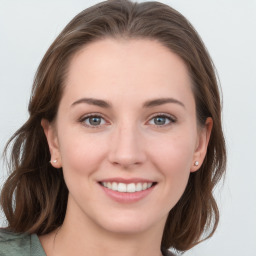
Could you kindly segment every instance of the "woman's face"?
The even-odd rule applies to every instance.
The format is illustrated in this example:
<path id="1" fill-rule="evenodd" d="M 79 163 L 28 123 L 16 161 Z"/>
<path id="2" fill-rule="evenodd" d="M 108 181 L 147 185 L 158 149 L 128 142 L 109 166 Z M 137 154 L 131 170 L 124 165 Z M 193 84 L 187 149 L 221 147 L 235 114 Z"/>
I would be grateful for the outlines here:
<path id="1" fill-rule="evenodd" d="M 195 101 L 192 93 L 191 82 L 186 66 L 180 58 L 158 42 L 144 39 L 138 40 L 127 40 L 105 39 L 87 45 L 72 58 L 67 76 L 64 92 L 54 124 L 42 123 L 49 143 L 52 159 L 57 159 L 58 163 L 51 163 L 57 168 L 62 167 L 69 194 L 66 218 L 74 225 L 89 225 L 112 232 L 125 233 L 136 233 L 158 228 L 162 230 L 169 212 L 179 200 L 185 189 L 190 173 L 199 169 L 205 155 L 211 127 L 211 119 L 204 128 L 198 128 L 195 109 Z M 200 162 L 198 166 L 194 166 L 196 161 Z"/>

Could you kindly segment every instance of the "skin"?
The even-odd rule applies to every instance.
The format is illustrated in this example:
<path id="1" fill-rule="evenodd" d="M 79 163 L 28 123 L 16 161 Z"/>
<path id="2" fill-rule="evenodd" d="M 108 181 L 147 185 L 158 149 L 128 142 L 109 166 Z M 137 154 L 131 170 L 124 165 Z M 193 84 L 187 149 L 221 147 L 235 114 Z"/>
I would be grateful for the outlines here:
<path id="1" fill-rule="evenodd" d="M 42 119 L 42 124 L 49 144 L 52 160 L 57 159 L 51 164 L 57 168 L 62 167 L 69 194 L 67 212 L 64 222 L 55 239 L 56 231 L 39 238 L 48 255 L 123 255 L 161 255 L 160 248 L 162 234 L 168 213 L 179 200 L 185 189 L 190 173 L 198 170 L 205 156 L 213 122 L 209 117 L 203 127 L 198 126 L 196 118 L 196 110 L 191 81 L 185 64 L 179 57 L 157 41 L 142 39 L 125 40 L 119 39 L 104 39 L 87 45 L 72 58 L 69 69 L 63 96 L 60 103 L 56 119 L 54 124 Z M 116 202 L 103 191 L 100 181 L 114 177 L 148 179 L 157 183 L 146 197 L 136 202 L 128 203 Z M 107 108 L 82 102 L 74 103 L 83 98 L 96 98 L 109 102 L 112 106 Z M 143 108 L 144 102 L 160 98 L 173 98 L 172 102 Z M 98 120 L 100 124 L 93 127 L 86 115 L 96 113 L 102 115 Z M 155 120 L 155 115 L 160 116 L 161 125 Z M 194 166 L 196 161 L 200 162 L 198 166 Z"/>

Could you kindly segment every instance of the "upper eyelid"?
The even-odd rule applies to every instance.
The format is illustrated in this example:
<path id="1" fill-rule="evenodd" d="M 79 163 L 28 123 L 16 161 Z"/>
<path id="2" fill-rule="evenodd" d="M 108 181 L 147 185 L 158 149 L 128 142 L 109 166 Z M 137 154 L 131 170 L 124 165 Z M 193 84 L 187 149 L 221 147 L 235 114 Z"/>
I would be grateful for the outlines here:
<path id="1" fill-rule="evenodd" d="M 151 119 L 155 117 L 160 116 L 168 117 L 173 120 L 176 120 L 176 117 L 170 114 L 159 112 L 161 113 L 156 113 L 154 114 L 150 117 Z"/>
<path id="2" fill-rule="evenodd" d="M 84 115 L 80 118 L 78 119 L 81 121 L 85 120 L 87 118 L 95 116 L 98 117 L 103 117 L 101 118 L 106 119 L 104 115 L 100 113 L 94 112 L 96 113 L 89 113 Z"/>

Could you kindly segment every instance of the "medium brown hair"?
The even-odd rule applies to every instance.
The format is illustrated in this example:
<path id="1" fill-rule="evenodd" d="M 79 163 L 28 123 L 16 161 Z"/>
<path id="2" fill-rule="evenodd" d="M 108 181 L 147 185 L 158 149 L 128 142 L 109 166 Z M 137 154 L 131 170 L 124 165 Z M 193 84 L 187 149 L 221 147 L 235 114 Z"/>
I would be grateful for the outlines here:
<path id="1" fill-rule="evenodd" d="M 219 213 L 213 194 L 213 189 L 224 173 L 226 162 L 226 154 L 221 122 L 221 103 L 215 69 L 210 57 L 201 39 L 188 20 L 175 10 L 164 4 L 157 2 L 134 3 L 127 0 L 112 0 L 102 2 L 79 13 L 64 29 L 49 48 L 42 60 L 35 76 L 31 97 L 28 109 L 30 115 L 27 121 L 12 137 L 7 144 L 5 152 L 12 146 L 9 166 L 11 173 L 4 185 L 1 194 L 1 204 L 9 224 L 8 228 L 16 232 L 26 232 L 40 235 L 49 233 L 63 223 L 67 204 L 68 191 L 64 180 L 62 170 L 57 171 L 49 164 L 50 154 L 47 141 L 40 123 L 43 118 L 52 122 L 56 115 L 63 90 L 65 78 L 70 60 L 75 53 L 87 44 L 105 38 L 144 39 L 157 40 L 172 51 L 182 58 L 187 67 L 191 77 L 196 106 L 198 124 L 204 125 L 207 117 L 211 117 L 213 121 L 213 127 L 206 156 L 200 170 L 191 174 L 185 191 L 178 203 L 170 210 L 163 234 L 162 243 L 163 248 L 173 248 L 180 251 L 188 250 L 203 239 L 211 236 L 216 229 L 219 219 Z"/>

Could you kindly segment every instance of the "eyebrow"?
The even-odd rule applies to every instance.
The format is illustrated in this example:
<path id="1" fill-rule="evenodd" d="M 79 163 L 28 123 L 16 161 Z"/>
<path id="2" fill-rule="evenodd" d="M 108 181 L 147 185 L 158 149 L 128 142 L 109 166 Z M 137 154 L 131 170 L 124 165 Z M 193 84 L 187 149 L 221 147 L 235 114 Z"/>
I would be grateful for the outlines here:
<path id="1" fill-rule="evenodd" d="M 94 98 L 83 98 L 78 100 L 71 104 L 73 105 L 70 106 L 74 106 L 81 103 L 86 103 L 90 105 L 93 105 L 98 106 L 104 108 L 110 108 L 112 107 L 111 103 L 110 103 L 106 101 Z"/>
<path id="2" fill-rule="evenodd" d="M 176 99 L 172 98 L 158 98 L 160 99 L 155 99 L 147 101 L 143 104 L 144 109 L 145 108 L 148 108 L 157 106 L 169 103 L 174 103 L 179 105 L 185 108 L 185 105 L 180 101 Z"/>
<path id="3" fill-rule="evenodd" d="M 143 108 L 149 108 L 165 104 L 170 103 L 174 103 L 179 105 L 183 107 L 185 107 L 185 105 L 180 101 L 176 99 L 172 98 L 160 98 L 151 100 L 146 101 L 143 105 Z M 112 108 L 112 104 L 107 101 L 99 99 L 93 98 L 82 98 L 72 103 L 71 107 L 81 103 L 86 103 L 86 104 L 98 106 L 102 108 Z"/>

